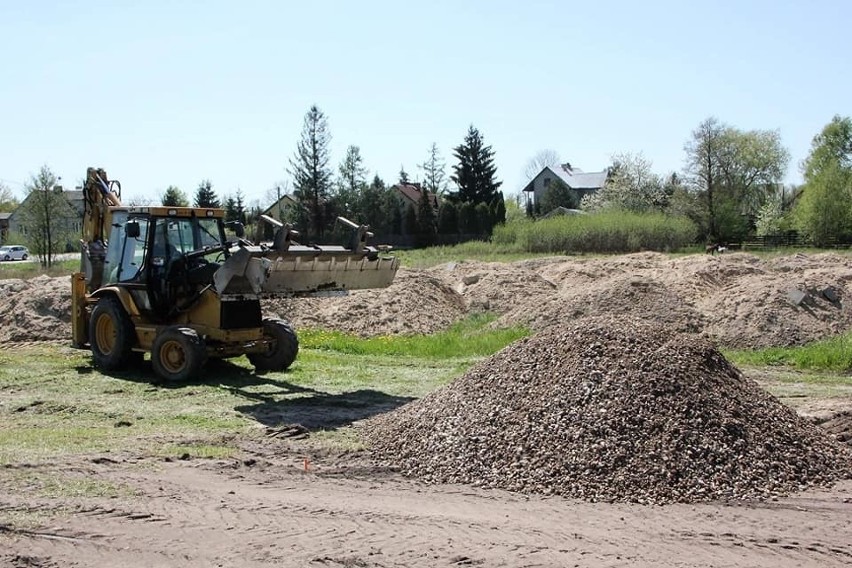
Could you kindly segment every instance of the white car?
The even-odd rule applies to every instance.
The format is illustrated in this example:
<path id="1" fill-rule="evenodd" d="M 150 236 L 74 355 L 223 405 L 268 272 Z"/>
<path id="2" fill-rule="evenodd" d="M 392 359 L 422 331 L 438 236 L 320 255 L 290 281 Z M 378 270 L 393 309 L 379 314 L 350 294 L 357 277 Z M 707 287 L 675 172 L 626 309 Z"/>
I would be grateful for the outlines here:
<path id="1" fill-rule="evenodd" d="M 18 245 L 9 245 L 0 247 L 0 261 L 21 260 L 27 260 L 29 255 L 28 250 L 26 247 Z"/>

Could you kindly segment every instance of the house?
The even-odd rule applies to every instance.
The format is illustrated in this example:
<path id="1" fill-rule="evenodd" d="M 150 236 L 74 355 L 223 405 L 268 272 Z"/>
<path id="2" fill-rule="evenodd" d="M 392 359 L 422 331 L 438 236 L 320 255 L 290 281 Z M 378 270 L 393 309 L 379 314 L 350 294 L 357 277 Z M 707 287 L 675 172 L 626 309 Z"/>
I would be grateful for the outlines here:
<path id="1" fill-rule="evenodd" d="M 8 212 L 0 212 L 0 243 L 5 243 L 9 233 L 9 220 L 12 214 Z"/>
<path id="2" fill-rule="evenodd" d="M 262 211 L 262 214 L 273 218 L 283 222 L 287 217 L 288 211 L 298 206 L 298 201 L 292 195 L 286 194 L 281 196 L 278 200 Z"/>
<path id="3" fill-rule="evenodd" d="M 586 172 L 573 166 L 569 163 L 552 166 L 545 166 L 523 189 L 528 201 L 532 198 L 532 202 L 539 203 L 553 183 L 561 182 L 578 194 L 579 199 L 600 189 L 605 185 L 608 175 L 608 171 Z"/>
<path id="4" fill-rule="evenodd" d="M 413 207 L 416 212 L 424 190 L 419 182 L 398 183 L 390 188 L 396 193 L 404 207 L 403 213 L 407 207 Z M 428 199 L 437 213 L 439 204 L 437 195 L 433 193 L 428 193 Z"/>
<path id="5" fill-rule="evenodd" d="M 56 186 L 53 191 L 62 194 L 68 206 L 52 210 L 51 215 L 55 222 L 61 224 L 60 230 L 70 236 L 79 236 L 82 230 L 83 219 L 85 210 L 84 195 L 82 188 L 77 188 L 73 190 L 65 190 L 60 186 Z M 26 236 L 27 230 L 24 214 L 35 194 L 31 192 L 10 215 L 8 219 L 8 232 Z M 69 242 L 69 247 L 76 241 L 72 238 Z"/>

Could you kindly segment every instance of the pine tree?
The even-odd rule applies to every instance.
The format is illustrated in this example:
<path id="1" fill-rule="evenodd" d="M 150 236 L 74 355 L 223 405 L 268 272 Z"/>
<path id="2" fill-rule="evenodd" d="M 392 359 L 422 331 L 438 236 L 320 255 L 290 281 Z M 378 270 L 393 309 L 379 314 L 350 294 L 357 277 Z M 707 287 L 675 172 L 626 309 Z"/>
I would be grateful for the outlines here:
<path id="1" fill-rule="evenodd" d="M 456 205 L 452 202 L 444 200 L 441 204 L 438 213 L 438 218 L 437 222 L 438 226 L 438 233 L 442 235 L 454 235 L 459 232 L 458 211 Z"/>
<path id="2" fill-rule="evenodd" d="M 401 185 L 410 183 L 409 174 L 405 171 L 404 166 L 401 166 L 401 168 L 399 174 L 399 179 L 398 183 Z"/>
<path id="3" fill-rule="evenodd" d="M 434 239 L 436 232 L 436 215 L 429 192 L 423 187 L 417 206 L 417 220 L 419 243 L 421 245 L 426 246 L 434 243 Z"/>
<path id="4" fill-rule="evenodd" d="M 212 187 L 212 182 L 208 179 L 201 181 L 196 191 L 194 202 L 194 207 L 217 208 L 221 207 L 221 203 Z"/>
<path id="5" fill-rule="evenodd" d="M 475 127 L 471 125 L 463 143 L 454 149 L 454 155 L 459 162 L 453 166 L 454 173 L 450 178 L 458 186 L 458 191 L 451 194 L 452 198 L 460 203 L 471 202 L 474 206 L 480 203 L 490 203 L 497 198 L 502 182 L 496 180 L 496 167 L 494 163 L 494 153 L 490 145 L 485 147 L 483 137 Z"/>
<path id="6" fill-rule="evenodd" d="M 438 151 L 437 144 L 433 143 L 430 149 L 429 156 L 425 162 L 419 166 L 424 172 L 423 187 L 431 193 L 435 195 L 440 195 L 445 192 L 447 185 L 447 179 L 445 170 L 446 166 Z"/>
<path id="7" fill-rule="evenodd" d="M 185 193 L 175 186 L 168 186 L 162 197 L 161 202 L 163 206 L 172 207 L 189 207 L 189 201 Z"/>
<path id="8" fill-rule="evenodd" d="M 329 147 L 331 139 L 326 115 L 314 104 L 305 115 L 301 136 L 294 157 L 290 159 L 289 173 L 294 177 L 294 196 L 302 206 L 296 210 L 304 212 L 298 221 L 301 229 L 306 229 L 313 235 L 321 237 L 327 228 L 326 203 L 330 194 L 332 175 L 329 165 L 330 157 Z"/>
<path id="9" fill-rule="evenodd" d="M 366 179 L 367 171 L 363 164 L 363 160 L 358 146 L 350 145 L 347 149 L 346 155 L 339 167 L 339 177 L 337 185 L 337 197 L 341 214 L 351 218 L 358 208 L 358 202 L 366 186 Z"/>

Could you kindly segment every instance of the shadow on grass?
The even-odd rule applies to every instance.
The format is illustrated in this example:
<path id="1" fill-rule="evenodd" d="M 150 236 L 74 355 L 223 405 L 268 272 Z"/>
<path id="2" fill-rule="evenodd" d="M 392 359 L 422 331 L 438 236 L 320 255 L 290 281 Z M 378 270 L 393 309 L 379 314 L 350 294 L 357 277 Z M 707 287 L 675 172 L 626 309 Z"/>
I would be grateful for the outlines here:
<path id="1" fill-rule="evenodd" d="M 347 426 L 356 421 L 389 411 L 412 401 L 413 397 L 396 396 L 372 389 L 361 389 L 349 392 L 333 394 L 294 384 L 286 380 L 286 374 L 278 373 L 259 375 L 248 369 L 225 360 L 212 359 L 207 364 L 199 377 L 193 380 L 180 382 L 163 381 L 156 376 L 147 360 L 140 366 L 128 371 L 108 373 L 111 377 L 132 382 L 148 384 L 154 389 L 179 389 L 200 385 L 216 386 L 246 400 L 247 404 L 235 406 L 235 410 L 269 427 L 298 424 L 310 430 L 327 430 Z M 76 367 L 79 374 L 92 372 L 91 366 Z M 265 387 L 261 392 L 252 387 Z"/>

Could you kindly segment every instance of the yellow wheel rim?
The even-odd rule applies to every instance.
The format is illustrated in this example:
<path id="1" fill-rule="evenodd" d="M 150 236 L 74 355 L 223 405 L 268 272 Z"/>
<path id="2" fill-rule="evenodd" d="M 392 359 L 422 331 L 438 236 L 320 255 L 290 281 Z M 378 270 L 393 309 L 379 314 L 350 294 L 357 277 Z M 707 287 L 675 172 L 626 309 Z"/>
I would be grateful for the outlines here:
<path id="1" fill-rule="evenodd" d="M 165 342 L 160 346 L 159 357 L 163 368 L 170 373 L 178 373 L 186 366 L 186 354 L 182 345 L 177 341 L 171 340 Z"/>
<path id="2" fill-rule="evenodd" d="M 116 341 L 116 328 L 111 317 L 105 315 L 97 319 L 95 331 L 96 336 L 95 339 L 99 349 L 103 354 L 107 355 L 111 354 L 115 347 Z"/>

